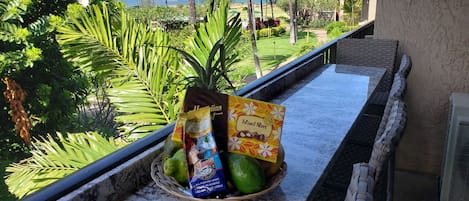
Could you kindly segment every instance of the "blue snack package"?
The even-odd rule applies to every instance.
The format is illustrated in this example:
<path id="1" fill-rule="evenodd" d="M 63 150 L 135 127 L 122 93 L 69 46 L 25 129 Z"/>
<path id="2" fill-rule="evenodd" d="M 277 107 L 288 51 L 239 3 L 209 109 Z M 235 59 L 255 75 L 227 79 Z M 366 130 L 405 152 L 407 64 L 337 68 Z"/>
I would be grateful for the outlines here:
<path id="1" fill-rule="evenodd" d="M 183 136 L 184 142 L 183 146 L 186 154 L 189 174 L 189 184 L 193 197 L 201 198 L 209 196 L 216 193 L 222 193 L 227 190 L 226 181 L 223 171 L 222 165 L 215 141 L 212 131 L 212 127 L 210 111 L 210 107 L 205 107 L 198 110 L 191 111 L 183 114 L 182 115 L 186 120 L 184 127 L 184 132 Z"/>

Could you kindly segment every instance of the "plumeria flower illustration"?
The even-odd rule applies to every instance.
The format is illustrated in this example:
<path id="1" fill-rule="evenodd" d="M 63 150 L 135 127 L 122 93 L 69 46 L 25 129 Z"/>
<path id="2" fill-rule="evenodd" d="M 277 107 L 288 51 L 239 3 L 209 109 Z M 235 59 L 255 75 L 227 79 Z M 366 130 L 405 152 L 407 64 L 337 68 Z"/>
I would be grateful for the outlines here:
<path id="1" fill-rule="evenodd" d="M 284 111 L 283 113 L 282 108 L 278 107 L 274 107 L 272 112 L 271 113 L 274 117 L 275 119 L 279 120 L 283 120 L 284 115 Z"/>
<path id="2" fill-rule="evenodd" d="M 273 147 L 270 147 L 268 143 L 263 143 L 265 144 L 260 144 L 259 147 L 258 153 L 260 154 L 265 158 L 272 155 L 271 150 L 272 152 Z"/>
<path id="3" fill-rule="evenodd" d="M 244 112 L 248 115 L 255 114 L 255 111 L 257 107 L 251 102 L 249 104 L 245 103 L 244 106 L 243 112 Z"/>
<path id="4" fill-rule="evenodd" d="M 228 114 L 228 117 L 230 121 L 234 121 L 236 119 L 237 115 L 234 110 L 230 110 Z"/>
<path id="5" fill-rule="evenodd" d="M 279 128 L 275 130 L 273 130 L 274 138 L 274 140 L 279 139 L 280 139 L 281 133 L 281 129 Z"/>
<path id="6" fill-rule="evenodd" d="M 239 137 L 232 137 L 234 138 L 230 138 L 229 141 L 228 145 L 229 145 L 230 150 L 238 150 L 240 149 L 240 145 L 241 143 L 238 138 Z"/>

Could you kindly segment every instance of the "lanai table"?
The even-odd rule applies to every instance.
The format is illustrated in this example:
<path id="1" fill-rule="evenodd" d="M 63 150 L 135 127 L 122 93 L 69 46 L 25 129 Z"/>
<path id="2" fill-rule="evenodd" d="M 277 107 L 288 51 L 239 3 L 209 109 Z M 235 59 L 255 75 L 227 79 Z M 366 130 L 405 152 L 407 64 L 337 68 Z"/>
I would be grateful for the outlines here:
<path id="1" fill-rule="evenodd" d="M 286 152 L 285 160 L 288 165 L 288 170 L 283 182 L 276 188 L 256 200 L 289 200 L 293 201 L 306 200 L 308 196 L 338 149 L 349 131 L 367 103 L 368 99 L 381 80 L 385 72 L 384 68 L 329 64 L 318 69 L 280 94 L 269 102 L 280 104 L 286 106 L 286 111 L 281 140 Z M 181 200 L 168 194 L 152 182 L 126 199 L 128 200 L 155 200 L 162 201 Z"/>

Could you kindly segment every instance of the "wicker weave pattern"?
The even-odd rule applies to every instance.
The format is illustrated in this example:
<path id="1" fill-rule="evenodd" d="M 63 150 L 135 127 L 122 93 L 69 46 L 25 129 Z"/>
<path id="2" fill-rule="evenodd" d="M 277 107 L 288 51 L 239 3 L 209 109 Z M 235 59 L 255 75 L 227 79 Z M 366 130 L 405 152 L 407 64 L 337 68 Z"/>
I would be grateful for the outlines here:
<path id="1" fill-rule="evenodd" d="M 375 142 L 369 162 L 369 165 L 374 168 L 376 172 L 375 177 L 376 182 L 378 180 L 378 176 L 380 175 L 382 170 L 385 163 L 388 159 L 391 151 L 391 142 L 385 141 L 386 140 L 382 136 L 379 140 Z"/>
<path id="2" fill-rule="evenodd" d="M 374 39 L 342 39 L 337 42 L 337 64 L 345 64 L 363 66 L 385 67 L 387 70 L 383 79 L 383 80 L 378 89 L 380 91 L 389 91 L 392 83 L 393 75 L 395 71 L 394 67 L 397 48 L 398 43 L 396 40 Z"/>
<path id="3" fill-rule="evenodd" d="M 401 59 L 401 61 L 397 74 L 399 74 L 406 78 L 410 72 L 411 68 L 412 65 L 410 56 L 404 54 Z"/>
<path id="4" fill-rule="evenodd" d="M 389 94 L 389 98 L 392 100 L 397 99 L 402 99 L 405 93 L 406 89 L 406 79 L 402 76 L 399 74 L 395 74 L 392 86 Z"/>
<path id="5" fill-rule="evenodd" d="M 406 106 L 404 102 L 398 99 L 398 100 L 394 101 L 392 107 L 390 116 L 385 130 L 383 135 L 386 141 L 390 141 L 395 145 L 397 145 L 397 143 L 400 139 L 400 137 L 405 127 L 407 118 Z"/>
<path id="6" fill-rule="evenodd" d="M 351 179 L 348 187 L 346 196 L 345 201 L 373 201 L 374 183 L 374 179 L 373 179 L 375 172 L 373 168 L 366 163 L 357 163 L 353 165 L 353 170 Z"/>
<path id="7" fill-rule="evenodd" d="M 192 197 L 189 192 L 187 188 L 180 185 L 175 179 L 164 174 L 163 169 L 163 159 L 160 157 L 156 157 L 153 161 L 151 165 L 151 176 L 157 186 L 172 195 L 176 197 L 181 198 L 185 200 L 204 201 L 213 201 L 230 200 L 234 201 L 254 199 L 269 192 L 274 189 L 279 185 L 286 174 L 287 168 L 287 164 L 284 162 L 281 167 L 279 172 L 267 181 L 265 189 L 259 192 L 245 195 L 239 194 L 234 194 L 230 195 L 226 198 L 222 199 L 201 199 Z"/>
<path id="8" fill-rule="evenodd" d="M 370 165 L 376 169 L 376 175 L 380 175 L 380 173 L 386 160 L 388 160 L 389 155 L 391 151 L 393 151 L 394 147 L 398 142 L 403 131 L 406 123 L 406 118 L 407 116 L 406 111 L 405 104 L 402 100 L 398 99 L 393 101 L 391 111 L 388 122 L 386 124 L 386 128 L 384 132 L 380 137 L 375 143 L 372 152 L 369 162 Z M 376 176 L 374 180 L 379 180 Z"/>
<path id="9" fill-rule="evenodd" d="M 398 74 L 396 74 L 394 78 L 394 79 L 388 100 L 387 100 L 383 115 L 375 138 L 375 141 L 379 139 L 384 132 L 385 129 L 388 122 L 389 117 L 391 113 L 391 109 L 394 101 L 398 99 L 402 99 L 404 97 L 406 88 L 406 82 L 405 78 Z"/>

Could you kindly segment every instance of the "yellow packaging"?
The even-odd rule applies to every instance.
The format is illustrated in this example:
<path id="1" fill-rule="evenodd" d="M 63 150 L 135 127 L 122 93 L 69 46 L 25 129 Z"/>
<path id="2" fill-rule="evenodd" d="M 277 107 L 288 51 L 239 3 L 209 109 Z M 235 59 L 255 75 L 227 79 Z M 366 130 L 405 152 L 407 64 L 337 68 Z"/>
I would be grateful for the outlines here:
<path id="1" fill-rule="evenodd" d="M 228 107 L 228 151 L 235 153 L 239 153 L 270 162 L 276 162 L 282 131 L 282 127 L 284 118 L 285 110 L 284 106 L 274 104 L 256 100 L 233 96 L 229 96 Z"/>

